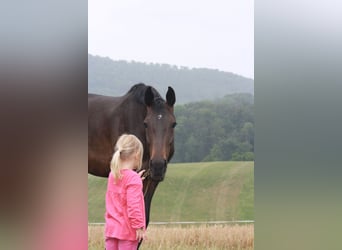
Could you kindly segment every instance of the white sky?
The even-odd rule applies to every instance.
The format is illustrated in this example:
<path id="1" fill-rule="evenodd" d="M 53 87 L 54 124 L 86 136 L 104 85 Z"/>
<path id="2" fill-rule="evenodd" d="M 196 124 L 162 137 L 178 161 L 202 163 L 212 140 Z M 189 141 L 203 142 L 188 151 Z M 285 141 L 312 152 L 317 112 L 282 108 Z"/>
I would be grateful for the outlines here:
<path id="1" fill-rule="evenodd" d="M 162 63 L 193 68 L 202 67 L 221 70 L 231 72 L 254 79 L 254 0 L 136 0 L 88 0 L 88 52 L 94 55 L 107 56 L 115 60 L 123 60 L 153 63 Z"/>

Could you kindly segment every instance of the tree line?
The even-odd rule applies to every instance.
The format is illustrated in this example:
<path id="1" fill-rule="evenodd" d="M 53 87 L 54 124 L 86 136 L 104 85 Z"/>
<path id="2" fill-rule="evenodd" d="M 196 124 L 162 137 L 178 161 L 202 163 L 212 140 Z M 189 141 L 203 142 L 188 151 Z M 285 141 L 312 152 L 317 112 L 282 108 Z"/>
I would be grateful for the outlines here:
<path id="1" fill-rule="evenodd" d="M 219 99 L 215 101 L 203 101 L 174 106 L 177 123 L 175 130 L 175 153 L 171 162 L 192 162 L 229 160 L 242 161 L 250 161 L 254 160 L 254 97 L 249 94 L 231 94 Z"/>

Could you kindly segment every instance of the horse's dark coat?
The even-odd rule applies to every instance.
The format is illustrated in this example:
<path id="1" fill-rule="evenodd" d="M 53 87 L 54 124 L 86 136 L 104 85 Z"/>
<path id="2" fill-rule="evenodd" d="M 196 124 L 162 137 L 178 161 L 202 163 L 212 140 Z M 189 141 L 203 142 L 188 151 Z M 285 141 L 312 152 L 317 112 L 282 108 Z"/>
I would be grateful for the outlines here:
<path id="1" fill-rule="evenodd" d="M 108 177 L 110 170 L 110 163 L 114 150 L 115 143 L 120 135 L 124 133 L 128 133 L 136 135 L 141 141 L 144 147 L 143 167 L 146 171 L 146 177 L 143 183 L 144 199 L 145 197 L 146 222 L 148 225 L 152 197 L 159 182 L 163 180 L 166 172 L 167 164 L 171 158 L 174 152 L 174 128 L 176 123 L 173 111 L 173 106 L 176 100 L 175 93 L 171 87 L 168 88 L 165 101 L 155 89 L 149 86 L 142 84 L 136 84 L 128 91 L 126 95 L 119 97 L 112 97 L 92 94 L 88 94 L 88 173 L 98 176 L 104 177 Z"/>

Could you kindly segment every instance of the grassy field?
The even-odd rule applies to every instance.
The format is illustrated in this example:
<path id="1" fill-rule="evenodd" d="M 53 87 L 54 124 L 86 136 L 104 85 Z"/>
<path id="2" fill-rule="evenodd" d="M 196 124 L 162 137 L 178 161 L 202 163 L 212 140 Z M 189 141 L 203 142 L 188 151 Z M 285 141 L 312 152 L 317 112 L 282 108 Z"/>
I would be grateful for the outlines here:
<path id="1" fill-rule="evenodd" d="M 169 164 L 165 180 L 159 184 L 152 201 L 151 214 L 150 221 L 206 221 L 229 220 L 254 220 L 254 162 L 203 162 L 201 163 Z M 88 175 L 88 222 L 104 222 L 106 179 Z"/>
<path id="2" fill-rule="evenodd" d="M 216 225 L 184 226 L 164 226 L 150 225 L 147 230 L 147 238 L 142 244 L 140 248 L 142 250 L 213 250 L 219 250 L 223 249 L 234 250 L 254 250 L 254 224 L 249 224 L 247 225 Z M 104 249 L 104 241 L 103 226 L 88 226 L 88 250 L 100 250 Z"/>

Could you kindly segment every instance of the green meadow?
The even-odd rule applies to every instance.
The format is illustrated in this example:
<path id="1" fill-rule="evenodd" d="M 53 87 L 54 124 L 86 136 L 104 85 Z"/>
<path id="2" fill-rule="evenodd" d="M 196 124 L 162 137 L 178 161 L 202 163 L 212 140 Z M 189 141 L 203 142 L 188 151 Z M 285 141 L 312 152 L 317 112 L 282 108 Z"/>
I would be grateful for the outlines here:
<path id="1" fill-rule="evenodd" d="M 164 181 L 159 184 L 153 198 L 152 202 L 150 220 L 152 222 L 201 221 L 244 220 L 254 220 L 254 162 L 236 162 L 227 161 L 223 162 L 210 162 L 169 164 Z M 106 185 L 107 179 L 88 175 L 88 222 L 104 222 L 105 200 Z"/>

